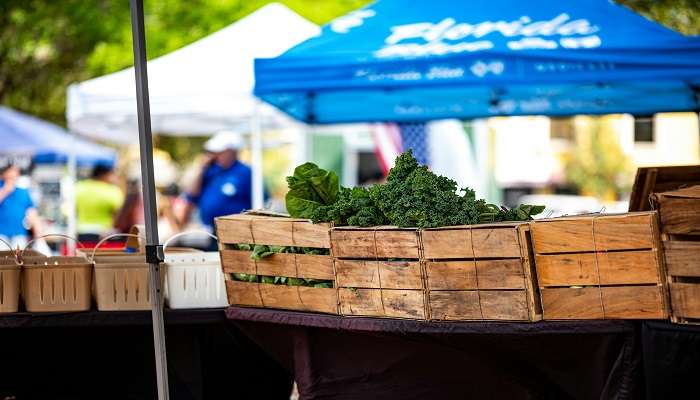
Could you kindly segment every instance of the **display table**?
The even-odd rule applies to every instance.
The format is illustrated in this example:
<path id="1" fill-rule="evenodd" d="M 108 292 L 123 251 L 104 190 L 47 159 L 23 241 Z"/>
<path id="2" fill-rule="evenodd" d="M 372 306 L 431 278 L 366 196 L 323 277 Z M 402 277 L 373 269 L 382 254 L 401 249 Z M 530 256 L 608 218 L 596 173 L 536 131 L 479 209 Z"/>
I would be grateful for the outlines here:
<path id="1" fill-rule="evenodd" d="M 678 325 L 663 321 L 644 321 L 641 330 L 643 349 L 643 354 L 647 393 L 647 399 L 673 399 L 698 398 L 698 377 L 700 377 L 700 325 Z"/>
<path id="2" fill-rule="evenodd" d="M 0 314 L 0 400 L 13 395 L 17 400 L 34 399 L 157 399 L 151 311 L 135 312 L 89 312 L 77 313 L 30 314 L 26 313 Z M 288 399 L 291 388 L 291 377 L 235 327 L 227 321 L 223 309 L 208 310 L 166 310 L 164 313 L 171 399 Z"/>
<path id="3" fill-rule="evenodd" d="M 463 399 L 467 398 L 514 399 L 548 398 L 557 399 L 638 399 L 644 396 L 643 372 L 637 321 L 543 322 L 531 323 L 457 322 L 444 323 L 368 318 L 344 318 L 336 316 L 264 309 L 229 307 L 226 315 L 247 335 L 293 373 L 302 399 Z"/>

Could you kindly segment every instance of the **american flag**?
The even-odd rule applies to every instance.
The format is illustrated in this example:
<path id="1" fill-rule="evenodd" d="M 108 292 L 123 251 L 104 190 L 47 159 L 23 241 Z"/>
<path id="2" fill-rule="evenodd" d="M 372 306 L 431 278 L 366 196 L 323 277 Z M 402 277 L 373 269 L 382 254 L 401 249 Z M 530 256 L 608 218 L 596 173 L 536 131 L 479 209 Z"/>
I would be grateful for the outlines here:
<path id="1" fill-rule="evenodd" d="M 372 128 L 372 134 L 375 145 L 375 152 L 385 175 L 393 167 L 396 158 L 404 151 L 412 149 L 414 157 L 423 165 L 429 165 L 430 157 L 429 157 L 428 134 L 425 124 L 419 123 L 404 123 L 400 124 L 388 123 L 374 124 Z"/>
<path id="2" fill-rule="evenodd" d="M 430 159 L 427 138 L 427 131 L 425 123 L 403 123 L 398 125 L 401 135 L 403 151 L 410 149 L 412 150 L 413 155 L 421 165 L 429 165 Z"/>

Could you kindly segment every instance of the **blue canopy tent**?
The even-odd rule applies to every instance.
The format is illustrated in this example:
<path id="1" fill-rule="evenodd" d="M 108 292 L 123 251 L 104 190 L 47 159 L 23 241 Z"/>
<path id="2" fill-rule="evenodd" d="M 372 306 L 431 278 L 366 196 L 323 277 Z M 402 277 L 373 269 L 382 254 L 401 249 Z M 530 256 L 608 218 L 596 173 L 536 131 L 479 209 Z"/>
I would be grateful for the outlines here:
<path id="1" fill-rule="evenodd" d="M 367 121 L 422 121 L 446 118 L 468 119 L 504 115 L 561 115 L 622 113 L 645 114 L 667 111 L 697 111 L 700 107 L 700 37 L 683 36 L 610 1 L 545 0 L 433 1 L 382 0 L 339 18 L 324 27 L 321 35 L 306 41 L 275 59 L 256 59 L 256 95 L 300 120 L 316 124 Z"/>
<path id="2" fill-rule="evenodd" d="M 72 135 L 61 127 L 48 122 L 0 105 L 0 154 L 10 154 L 29 155 L 35 163 L 67 163 L 72 153 L 75 153 L 77 165 L 82 166 L 91 166 L 98 164 L 113 166 L 116 159 L 116 152 L 110 148 L 104 147 Z"/>

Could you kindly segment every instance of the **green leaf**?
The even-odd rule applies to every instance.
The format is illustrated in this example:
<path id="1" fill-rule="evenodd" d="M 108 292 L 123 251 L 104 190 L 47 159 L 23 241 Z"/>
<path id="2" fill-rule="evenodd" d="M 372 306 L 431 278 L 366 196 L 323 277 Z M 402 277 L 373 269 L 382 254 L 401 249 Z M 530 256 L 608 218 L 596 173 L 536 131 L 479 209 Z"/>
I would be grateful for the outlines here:
<path id="1" fill-rule="evenodd" d="M 338 177 L 334 172 L 324 170 L 312 163 L 305 163 L 296 168 L 293 175 L 287 178 L 289 190 L 285 197 L 285 201 L 287 210 L 292 217 L 311 219 L 318 208 L 335 203 L 339 190 L 339 181 Z"/>

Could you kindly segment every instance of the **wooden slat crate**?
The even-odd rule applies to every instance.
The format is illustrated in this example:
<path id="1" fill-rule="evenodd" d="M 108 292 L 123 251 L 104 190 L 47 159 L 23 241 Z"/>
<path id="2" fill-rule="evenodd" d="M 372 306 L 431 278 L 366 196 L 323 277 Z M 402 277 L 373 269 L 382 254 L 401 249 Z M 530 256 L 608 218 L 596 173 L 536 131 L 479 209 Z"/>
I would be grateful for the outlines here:
<path id="1" fill-rule="evenodd" d="M 537 289 L 531 245 L 529 223 L 501 223 L 496 224 L 452 227 L 422 230 L 421 235 L 427 282 L 429 315 L 432 320 L 490 320 L 535 321 L 540 320 L 542 315 Z"/>
<path id="2" fill-rule="evenodd" d="M 275 254 L 258 261 L 251 260 L 251 251 L 235 250 L 233 244 L 257 244 L 322 248 L 330 248 L 329 232 L 330 224 L 313 224 L 307 220 L 278 217 L 241 214 L 217 218 L 216 223 L 219 240 L 222 265 L 226 279 L 227 291 L 230 303 L 236 305 L 338 314 L 338 302 L 336 289 L 239 281 L 231 279 L 231 274 L 237 273 L 261 276 L 275 276 L 293 278 L 317 279 L 334 281 L 333 261 L 330 255 L 318 255 L 285 253 Z"/>
<path id="3" fill-rule="evenodd" d="M 700 324 L 700 186 L 693 186 L 685 189 L 653 194 L 652 199 L 653 206 L 659 211 L 667 277 L 669 289 L 671 310 L 671 322 L 682 323 Z"/>
<path id="4" fill-rule="evenodd" d="M 388 227 L 364 228 L 338 227 L 331 230 L 331 250 L 334 258 L 336 283 L 341 314 L 347 316 L 363 316 L 420 319 L 427 319 L 424 267 L 421 261 L 421 248 L 419 231 L 415 229 L 403 229 Z"/>
<path id="5" fill-rule="evenodd" d="M 665 275 L 659 242 L 657 214 L 653 212 L 579 216 L 540 220 L 531 223 L 538 281 L 545 320 L 577 319 L 665 319 L 668 315 L 668 302 L 664 279 Z"/>

